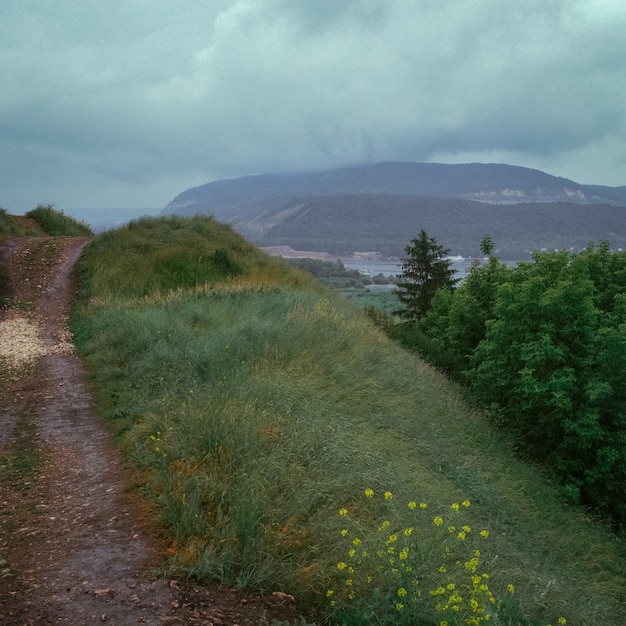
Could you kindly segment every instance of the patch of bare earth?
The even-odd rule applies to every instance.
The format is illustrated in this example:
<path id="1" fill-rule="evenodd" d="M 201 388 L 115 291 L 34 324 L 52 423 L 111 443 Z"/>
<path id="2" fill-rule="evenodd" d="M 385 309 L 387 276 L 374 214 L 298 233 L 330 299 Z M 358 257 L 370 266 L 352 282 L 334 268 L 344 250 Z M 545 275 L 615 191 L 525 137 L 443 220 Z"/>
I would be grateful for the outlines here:
<path id="1" fill-rule="evenodd" d="M 7 270 L 14 290 L 10 305 L 5 302 L 0 313 L 0 624 L 16 625 L 109 623 L 122 626 L 133 624 L 211 624 L 227 626 L 300 621 L 291 598 L 282 594 L 252 596 L 221 587 L 209 588 L 186 581 L 159 579 L 154 576 L 166 547 L 147 505 L 136 492 L 128 491 L 129 475 L 105 425 L 96 412 L 85 381 L 81 363 L 75 354 L 66 322 L 71 299 L 73 267 L 89 239 L 35 237 L 4 241 L 0 247 L 0 262 Z"/>

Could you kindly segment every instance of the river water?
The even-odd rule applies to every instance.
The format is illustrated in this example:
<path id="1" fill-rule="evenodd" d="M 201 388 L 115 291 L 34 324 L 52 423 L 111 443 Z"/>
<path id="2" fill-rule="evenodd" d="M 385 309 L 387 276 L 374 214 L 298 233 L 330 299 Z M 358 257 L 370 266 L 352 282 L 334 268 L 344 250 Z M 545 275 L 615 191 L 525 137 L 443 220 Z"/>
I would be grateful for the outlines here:
<path id="1" fill-rule="evenodd" d="M 344 266 L 348 269 L 355 269 L 368 276 L 372 277 L 381 273 L 385 276 L 398 276 L 402 274 L 402 267 L 399 261 L 366 260 L 360 259 L 356 260 L 351 258 L 342 258 L 341 260 Z M 451 266 L 456 272 L 456 278 L 463 279 L 466 275 L 474 259 L 469 258 L 453 257 L 451 260 Z"/>

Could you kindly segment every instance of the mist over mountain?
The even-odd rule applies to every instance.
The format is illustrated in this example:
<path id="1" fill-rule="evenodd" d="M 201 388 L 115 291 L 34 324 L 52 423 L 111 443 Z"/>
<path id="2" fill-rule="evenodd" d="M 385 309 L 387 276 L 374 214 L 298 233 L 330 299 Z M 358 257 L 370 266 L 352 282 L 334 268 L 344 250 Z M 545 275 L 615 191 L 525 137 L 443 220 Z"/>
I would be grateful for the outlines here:
<path id="1" fill-rule="evenodd" d="M 525 258 L 532 250 L 546 248 L 582 248 L 591 241 L 608 240 L 615 247 L 626 247 L 626 188 L 582 184 L 533 169 L 501 164 L 465 164 L 455 165 L 428 163 L 391 162 L 364 166 L 294 174 L 266 174 L 212 182 L 182 192 L 165 207 L 163 213 L 183 215 L 208 214 L 229 223 L 259 246 L 289 245 L 297 249 L 326 251 L 341 255 L 367 250 L 378 251 L 384 256 L 401 256 L 406 243 L 423 228 L 457 255 L 478 256 L 480 239 L 487 233 L 493 237 L 503 258 Z"/>

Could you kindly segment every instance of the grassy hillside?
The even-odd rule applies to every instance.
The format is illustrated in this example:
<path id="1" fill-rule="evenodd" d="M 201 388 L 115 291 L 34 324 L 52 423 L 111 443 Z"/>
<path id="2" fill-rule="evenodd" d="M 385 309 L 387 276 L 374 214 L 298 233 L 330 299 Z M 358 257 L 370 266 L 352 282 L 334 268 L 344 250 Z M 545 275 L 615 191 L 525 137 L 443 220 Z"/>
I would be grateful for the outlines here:
<path id="1" fill-rule="evenodd" d="M 50 235 L 48 236 L 89 236 L 94 235 L 88 225 L 73 218 L 56 209 L 51 204 L 46 205 L 39 205 L 24 216 L 11 215 L 4 209 L 0 209 L 0 239 L 7 237 L 20 237 Z"/>
<path id="2" fill-rule="evenodd" d="M 536 470 L 513 459 L 509 444 L 496 436 L 482 416 L 472 411 L 446 378 L 385 338 L 353 303 L 279 260 L 267 257 L 222 224 L 203 218 L 144 220 L 96 237 L 81 260 L 81 299 L 72 321 L 78 348 L 89 364 L 100 405 L 138 471 L 138 483 L 151 497 L 169 536 L 169 570 L 248 589 L 283 590 L 295 596 L 301 609 L 318 611 L 318 617 L 345 623 L 448 624 L 524 624 L 520 611 L 540 624 L 607 625 L 626 624 L 625 547 L 614 535 L 576 510 L 567 510 Z"/>
<path id="3" fill-rule="evenodd" d="M 10 237 L 15 237 L 36 236 L 41 235 L 41 230 L 37 229 L 37 224 L 29 224 L 24 220 L 16 216 L 10 214 L 4 209 L 0 208 L 0 240 Z"/>

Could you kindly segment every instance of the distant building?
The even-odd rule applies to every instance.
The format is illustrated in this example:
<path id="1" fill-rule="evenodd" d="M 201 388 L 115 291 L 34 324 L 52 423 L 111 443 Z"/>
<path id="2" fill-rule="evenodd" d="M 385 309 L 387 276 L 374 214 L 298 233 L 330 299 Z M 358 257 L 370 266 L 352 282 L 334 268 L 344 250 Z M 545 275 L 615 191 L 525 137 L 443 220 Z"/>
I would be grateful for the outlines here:
<path id="1" fill-rule="evenodd" d="M 353 257 L 356 260 L 381 260 L 382 256 L 381 252 L 375 251 L 364 251 L 360 252 L 354 252 Z"/>

